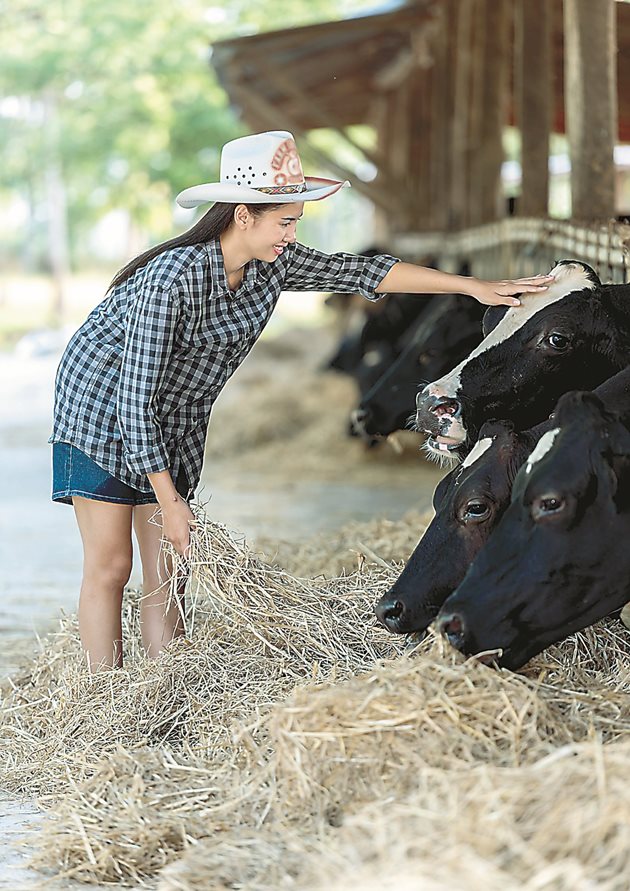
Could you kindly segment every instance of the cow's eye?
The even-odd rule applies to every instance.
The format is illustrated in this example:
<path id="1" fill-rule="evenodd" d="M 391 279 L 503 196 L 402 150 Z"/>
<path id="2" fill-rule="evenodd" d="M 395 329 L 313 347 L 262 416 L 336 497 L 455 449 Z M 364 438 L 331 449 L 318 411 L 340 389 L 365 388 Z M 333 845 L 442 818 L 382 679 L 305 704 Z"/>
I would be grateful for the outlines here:
<path id="1" fill-rule="evenodd" d="M 532 504 L 532 516 L 534 520 L 543 519 L 560 513 L 566 505 L 566 501 L 561 495 L 546 495 L 536 499 Z"/>
<path id="2" fill-rule="evenodd" d="M 464 522 L 473 522 L 482 520 L 486 518 L 490 511 L 489 505 L 485 502 L 480 500 L 472 500 L 467 502 L 461 515 Z"/>
<path id="3" fill-rule="evenodd" d="M 557 352 L 564 352 L 569 346 L 569 338 L 561 334 L 553 332 L 546 339 L 546 343 L 550 346 Z"/>

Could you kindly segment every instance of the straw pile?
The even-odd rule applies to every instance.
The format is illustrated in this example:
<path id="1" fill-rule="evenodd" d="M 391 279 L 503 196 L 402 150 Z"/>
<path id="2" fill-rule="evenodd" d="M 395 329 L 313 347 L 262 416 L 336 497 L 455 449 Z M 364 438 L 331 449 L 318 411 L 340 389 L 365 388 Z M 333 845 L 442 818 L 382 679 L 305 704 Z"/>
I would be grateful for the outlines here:
<path id="1" fill-rule="evenodd" d="M 271 360 L 263 349 L 244 364 L 214 408 L 206 450 L 209 469 L 228 459 L 231 473 L 237 465 L 240 473 L 262 473 L 285 480 L 289 469 L 294 478 L 326 480 L 364 480 L 368 469 L 387 483 L 387 469 L 409 462 L 417 466 L 423 435 L 407 431 L 398 433 L 391 443 L 385 442 L 368 451 L 362 441 L 348 435 L 350 412 L 357 407 L 359 398 L 355 382 L 348 376 L 314 370 L 312 357 L 308 356 L 301 362 L 278 363 Z"/>
<path id="2" fill-rule="evenodd" d="M 518 675 L 464 661 L 433 637 L 411 650 L 375 626 L 370 607 L 397 574 L 383 565 L 328 581 L 298 579 L 261 559 L 201 515 L 191 562 L 195 580 L 188 636 L 176 642 L 164 658 L 146 663 L 138 653 L 135 598 L 127 606 L 127 669 L 90 678 L 82 669 L 75 626 L 71 619 L 2 695 L 2 772 L 5 787 L 39 792 L 50 812 L 37 863 L 75 878 L 140 886 L 158 873 L 161 891 L 237 888 L 382 888 L 550 889 L 625 888 L 630 868 L 630 733 L 628 632 L 617 622 L 606 622 L 546 651 Z"/>
<path id="3" fill-rule="evenodd" d="M 279 564 L 290 573 L 299 577 L 312 578 L 319 576 L 331 578 L 366 567 L 379 566 L 390 569 L 392 563 L 400 567 L 409 557 L 431 520 L 433 512 L 408 511 L 399 521 L 379 518 L 366 522 L 354 522 L 346 524 L 333 534 L 321 533 L 302 543 L 280 542 L 262 538 L 256 539 L 256 548 L 264 558 Z"/>

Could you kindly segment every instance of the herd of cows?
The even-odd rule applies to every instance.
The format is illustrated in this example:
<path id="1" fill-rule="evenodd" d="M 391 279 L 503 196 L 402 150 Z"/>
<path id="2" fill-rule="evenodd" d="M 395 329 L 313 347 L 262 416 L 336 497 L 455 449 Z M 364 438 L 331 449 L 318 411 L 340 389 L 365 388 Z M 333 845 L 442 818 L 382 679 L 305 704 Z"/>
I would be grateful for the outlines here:
<path id="1" fill-rule="evenodd" d="M 482 307 L 469 297 L 439 296 L 426 300 L 406 295 L 389 296 L 386 317 L 368 318 L 360 331 L 349 334 L 332 363 L 355 375 L 361 395 L 350 426 L 369 442 L 411 425 L 427 434 L 426 451 L 455 465 L 434 490 L 434 517 L 396 582 L 375 606 L 378 619 L 391 632 L 423 634 L 432 622 L 458 650 L 515 670 L 550 644 L 622 608 L 630 599 L 630 548 L 624 540 L 630 531 L 630 285 L 604 285 L 587 263 L 564 259 L 553 268 L 554 281 L 544 293 L 524 296 L 520 307 Z"/>

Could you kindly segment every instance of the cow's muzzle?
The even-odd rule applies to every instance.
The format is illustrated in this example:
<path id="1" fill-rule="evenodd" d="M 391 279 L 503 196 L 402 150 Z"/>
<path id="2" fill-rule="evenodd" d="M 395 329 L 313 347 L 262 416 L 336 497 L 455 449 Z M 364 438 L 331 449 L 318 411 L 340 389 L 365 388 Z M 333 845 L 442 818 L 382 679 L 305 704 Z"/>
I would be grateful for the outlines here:
<path id="1" fill-rule="evenodd" d="M 428 387 L 417 396 L 416 429 L 424 431 L 430 435 L 426 445 L 428 452 L 442 455 L 457 451 L 466 439 L 467 433 L 463 423 L 462 414 L 462 404 L 459 399 L 450 396 L 431 394 Z"/>
<path id="2" fill-rule="evenodd" d="M 394 594 L 387 592 L 378 602 L 374 608 L 374 612 L 378 621 L 394 634 L 417 634 L 417 641 L 423 639 L 426 634 L 426 626 L 418 629 L 418 623 L 414 618 L 411 610 Z"/>
<path id="3" fill-rule="evenodd" d="M 444 435 L 454 420 L 458 420 L 461 416 L 462 409 L 461 402 L 455 398 L 431 394 L 424 391 L 416 396 L 416 425 L 418 429 L 434 435 Z"/>
<path id="4" fill-rule="evenodd" d="M 437 626 L 438 630 L 448 641 L 454 648 L 462 652 L 466 652 L 466 628 L 463 616 L 456 613 L 448 613 L 439 617 L 437 621 Z"/>

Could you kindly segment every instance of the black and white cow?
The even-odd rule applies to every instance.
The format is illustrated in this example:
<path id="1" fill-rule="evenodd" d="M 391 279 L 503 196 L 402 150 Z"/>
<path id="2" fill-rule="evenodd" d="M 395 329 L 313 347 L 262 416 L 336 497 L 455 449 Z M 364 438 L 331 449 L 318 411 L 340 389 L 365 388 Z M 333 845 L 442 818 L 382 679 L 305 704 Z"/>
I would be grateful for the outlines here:
<path id="1" fill-rule="evenodd" d="M 334 354 L 324 363 L 324 367 L 360 378 L 362 362 L 370 368 L 385 360 L 388 364 L 396 358 L 404 348 L 409 333 L 418 319 L 428 310 L 434 295 L 399 294 L 386 294 L 376 302 L 365 301 L 362 297 L 360 306 L 351 310 L 352 316 Z"/>
<path id="2" fill-rule="evenodd" d="M 547 646 L 624 606 L 630 597 L 630 433 L 616 413 L 608 412 L 595 394 L 576 392 L 563 395 L 554 417 L 555 426 L 542 437 L 515 480 L 512 502 L 457 590 L 445 602 L 436 624 L 455 647 L 468 654 L 499 649 L 498 664 L 515 670 Z"/>
<path id="3" fill-rule="evenodd" d="M 515 477 L 543 435 L 555 426 L 553 418 L 528 431 L 516 432 L 510 422 L 490 421 L 483 424 L 478 441 L 463 462 L 442 479 L 435 490 L 433 503 L 436 513 L 396 582 L 377 604 L 375 609 L 378 620 L 395 633 L 423 632 L 434 619 L 444 601 L 462 581 L 469 567 L 488 540 L 509 505 Z M 630 424 L 630 366 L 601 384 L 594 392 L 607 408 L 618 413 L 624 422 Z"/>
<path id="4" fill-rule="evenodd" d="M 466 356 L 481 339 L 484 308 L 476 301 L 467 296 L 454 294 L 437 297 L 417 322 L 404 350 L 395 361 L 384 366 L 384 371 L 373 386 L 363 395 L 358 408 L 352 415 L 352 423 L 356 432 L 363 437 L 384 436 L 409 427 L 415 410 L 415 400 L 419 385 L 433 380 Z"/>
<path id="5" fill-rule="evenodd" d="M 428 448 L 435 454 L 458 453 L 460 457 L 471 448 L 484 421 L 492 417 L 511 420 L 520 431 L 546 419 L 561 394 L 572 389 L 591 389 L 630 362 L 630 285 L 602 285 L 594 271 L 582 262 L 565 260 L 550 270 L 556 279 L 545 292 L 524 296 L 521 307 L 490 307 L 484 318 L 484 339 L 474 351 L 453 370 L 427 386 L 417 397 L 417 428 L 430 433 Z"/>

